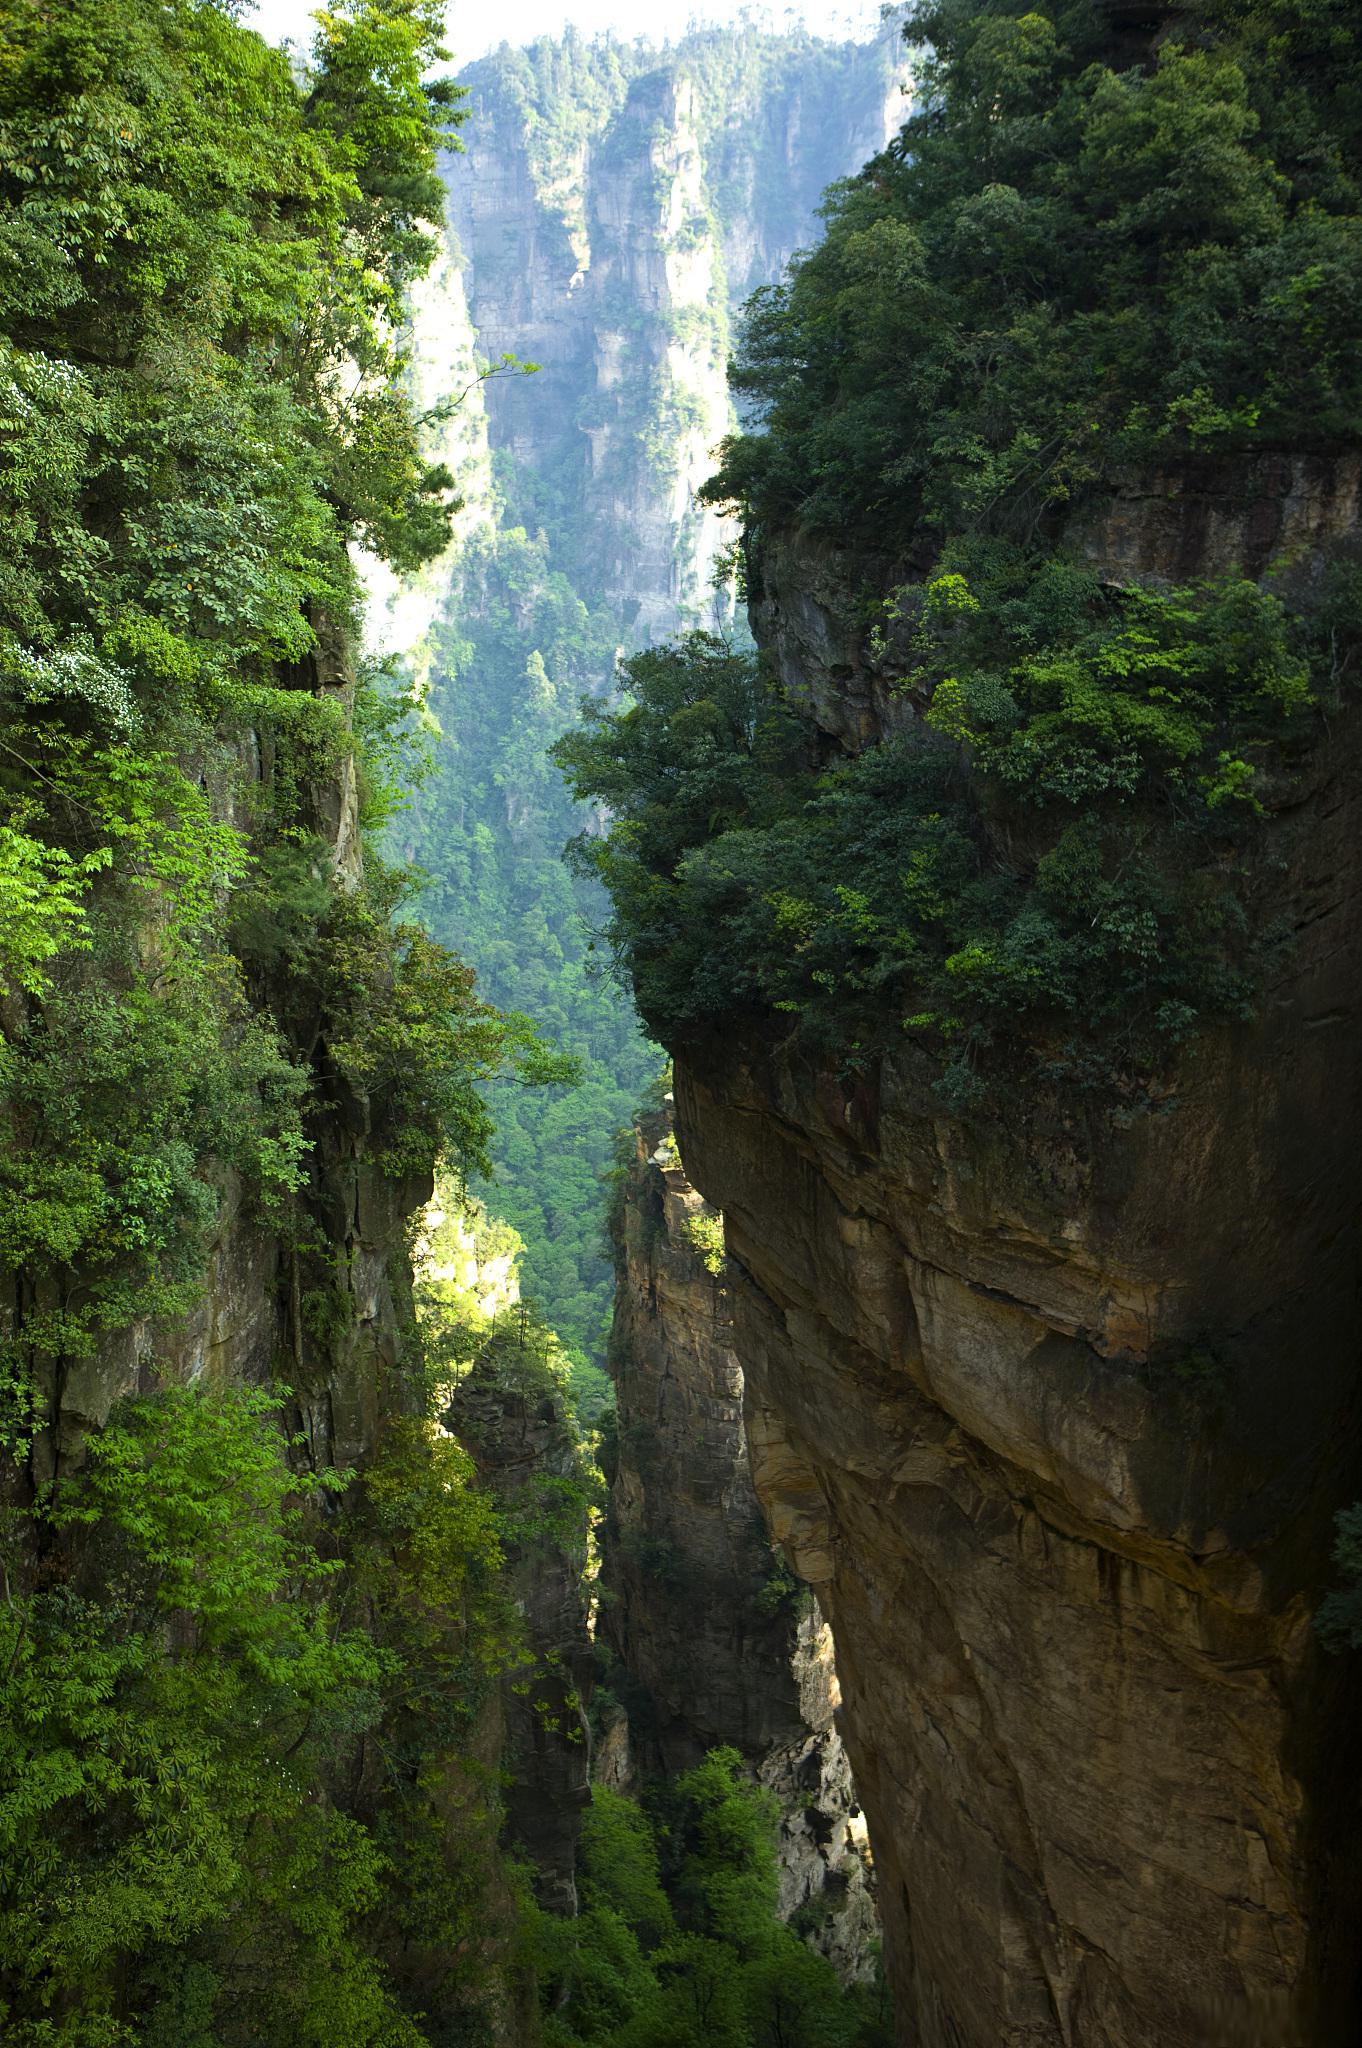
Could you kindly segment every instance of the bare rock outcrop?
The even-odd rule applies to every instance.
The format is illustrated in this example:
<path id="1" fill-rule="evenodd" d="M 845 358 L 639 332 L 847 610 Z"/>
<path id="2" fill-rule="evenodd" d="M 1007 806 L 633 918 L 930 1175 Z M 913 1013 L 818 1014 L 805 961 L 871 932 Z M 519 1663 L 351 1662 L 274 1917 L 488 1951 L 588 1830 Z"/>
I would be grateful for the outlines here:
<path id="1" fill-rule="evenodd" d="M 872 1943 L 878 1930 L 866 1829 L 836 1720 L 840 1699 L 829 1631 L 815 1604 L 773 1552 L 752 1483 L 743 1424 L 743 1379 L 736 1355 L 720 1221 L 686 1181 L 666 1110 L 640 1120 L 616 1222 L 618 1281 L 610 1360 L 618 1404 L 618 1440 L 602 1548 L 600 1636 L 630 1676 L 628 1750 L 618 1721 L 606 1728 L 596 1763 L 597 1778 L 631 1789 L 638 1772 L 671 1774 L 720 1744 L 738 1748 L 779 1802 L 780 1911 L 852 1981 L 873 1975 Z"/>

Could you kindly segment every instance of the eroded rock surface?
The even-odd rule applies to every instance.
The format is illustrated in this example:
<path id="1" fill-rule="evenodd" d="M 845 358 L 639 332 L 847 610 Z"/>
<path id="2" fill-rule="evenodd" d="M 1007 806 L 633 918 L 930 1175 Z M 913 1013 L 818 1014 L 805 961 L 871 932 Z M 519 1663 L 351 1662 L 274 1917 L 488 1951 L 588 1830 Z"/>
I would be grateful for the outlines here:
<path id="1" fill-rule="evenodd" d="M 778 1912 L 827 1958 L 846 1983 L 871 1983 L 875 1978 L 880 1929 L 867 1825 L 836 1720 L 841 1697 L 834 1661 L 832 1634 L 814 1599 L 807 1602 L 800 1615 L 791 1666 L 799 1691 L 802 1732 L 774 1745 L 758 1762 L 758 1777 L 777 1797 L 781 1814 L 778 1842 L 780 1885 Z"/>
<path id="2" fill-rule="evenodd" d="M 666 1111 L 640 1121 L 617 1224 L 618 1282 L 610 1361 L 617 1391 L 619 1434 L 603 1550 L 600 1634 L 630 1675 L 634 1694 L 627 1742 L 618 1721 L 606 1728 L 596 1762 L 597 1779 L 631 1790 L 639 1769 L 667 1774 L 684 1769 L 717 1744 L 738 1748 L 780 1802 L 780 1909 L 851 1981 L 874 1973 L 870 1944 L 879 1933 L 865 1827 L 835 1716 L 840 1702 L 829 1628 L 772 1550 L 752 1484 L 743 1425 L 743 1381 L 734 1346 L 728 1274 L 720 1253 L 719 1219 L 685 1178 Z"/>
<path id="3" fill-rule="evenodd" d="M 634 1741 L 664 1773 L 685 1769 L 722 1742 L 754 1754 L 805 1732 L 792 1664 L 795 1620 L 751 1485 L 742 1425 L 743 1378 L 732 1345 L 731 1306 L 724 1273 L 707 1270 L 699 1233 L 720 1227 L 681 1169 L 667 1114 L 644 1119 L 635 1133 L 637 1159 L 626 1186 L 620 1227 L 620 1278 L 610 1358 L 616 1388 L 619 1442 L 605 1542 L 600 1632 L 649 1695 L 653 1709 L 645 1728 L 635 1716 Z"/>
<path id="4" fill-rule="evenodd" d="M 511 1345 L 489 1350 L 457 1387 L 443 1420 L 465 1445 L 507 1519 L 506 1549 L 509 1589 L 521 1614 L 531 1665 L 510 1671 L 502 1686 L 506 1835 L 530 1858 L 538 1900 L 549 1910 L 570 1916 L 576 1912 L 576 1852 L 581 1810 L 589 1799 L 589 1742 L 582 1700 L 589 1694 L 593 1662 L 583 1590 L 585 1515 L 554 1513 L 558 1486 L 577 1479 L 581 1454 L 558 1395 L 531 1374 L 517 1382 Z"/>
<path id="5" fill-rule="evenodd" d="M 1165 1107 L 1123 1128 L 1023 1088 L 990 1118 L 951 1119 L 907 1054 L 845 1082 L 751 1036 L 695 1049 L 677 1068 L 678 1131 L 687 1171 L 728 1223 L 728 1278 L 756 1483 L 776 1540 L 813 1586 L 834 1630 L 847 1745 L 870 1825 L 902 2042 L 920 2048 L 1339 2048 L 1356 2037 L 1357 1761 L 1345 1669 L 1319 1651 L 1310 1619 L 1328 1573 L 1332 1513 L 1358 1494 L 1358 1029 L 1362 838 L 1355 719 L 1341 720 L 1263 826 L 1271 910 L 1295 931 L 1254 1024 L 1202 1042 Z M 1357 476 L 1287 464 L 1270 492 L 1167 478 L 1114 505 L 1089 547 L 1110 549 L 1109 573 L 1185 574 L 1292 542 L 1279 574 L 1309 580 L 1325 544 L 1354 544 Z M 861 646 L 834 554 L 781 542 L 763 561 L 753 615 L 787 682 L 833 746 L 872 742 L 906 713 Z"/>

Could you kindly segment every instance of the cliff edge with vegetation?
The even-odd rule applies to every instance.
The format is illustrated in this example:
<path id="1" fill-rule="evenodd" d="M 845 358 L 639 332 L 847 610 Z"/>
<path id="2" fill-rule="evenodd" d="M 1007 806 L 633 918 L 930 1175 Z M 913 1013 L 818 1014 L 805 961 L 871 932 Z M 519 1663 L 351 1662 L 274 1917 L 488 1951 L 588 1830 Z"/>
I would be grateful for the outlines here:
<path id="1" fill-rule="evenodd" d="M 677 1055 L 678 1134 L 687 1173 L 723 1213 L 755 1479 L 773 1531 L 833 1622 L 849 1752 L 869 1816 L 901 2040 L 918 2048 L 1063 2043 L 1118 2048 L 1343 2047 L 1356 2016 L 1356 1676 L 1340 1645 L 1357 1623 L 1332 1559 L 1334 1516 L 1357 1497 L 1357 926 L 1358 360 L 1356 59 L 1340 8 L 1206 6 L 1176 14 L 944 4 L 909 25 L 930 47 L 919 114 L 831 207 L 827 240 L 751 310 L 737 377 L 767 428 L 731 443 L 713 495 L 743 510 L 757 663 L 701 638 L 632 663 L 633 708 L 596 714 L 559 755 L 620 822 L 582 855 L 614 892 L 616 937 L 649 1024 Z"/>
<path id="2" fill-rule="evenodd" d="M 661 1063 L 621 990 L 600 973 L 591 937 L 606 915 L 599 893 L 563 870 L 562 845 L 584 824 L 544 751 L 574 720 L 581 695 L 610 692 L 617 654 L 689 624 L 733 618 L 732 592 L 711 587 L 717 557 L 737 530 L 699 502 L 699 488 L 734 417 L 724 369 L 739 303 L 816 233 L 821 190 L 878 148 L 901 116 L 904 55 L 889 30 L 862 44 L 748 27 L 690 31 L 673 45 L 565 32 L 519 51 L 505 46 L 467 68 L 469 152 L 445 162 L 450 225 L 439 263 L 417 294 L 412 341 L 423 406 L 467 392 L 450 425 L 434 433 L 464 496 L 456 547 L 403 587 L 380 629 L 428 680 L 432 770 L 386 842 L 394 856 L 421 861 L 433 878 L 422 907 L 433 932 L 470 961 L 489 1000 L 529 1015 L 583 1066 L 580 1086 L 543 1098 L 509 1085 L 493 1088 L 495 1180 L 483 1194 L 525 1237 L 524 1284 L 578 1359 L 578 1391 L 592 1415 L 609 1396 L 603 1367 L 612 1275 L 599 1230 L 599 1181 L 611 1144 Z M 495 366 L 506 353 L 540 366 L 532 376 L 496 374 L 473 391 L 476 359 Z"/>
<path id="3" fill-rule="evenodd" d="M 446 544 L 449 476 L 424 460 L 393 340 L 406 292 L 432 255 L 438 152 L 459 125 L 456 89 L 422 82 L 438 49 L 437 8 L 354 1 L 328 16 L 303 81 L 225 6 L 78 0 L 57 10 L 17 2 L 0 9 L 0 177 L 5 255 L 0 347 L 0 1195 L 2 1483 L 0 1653 L 0 2033 L 19 2044 L 422 2044 L 428 2023 L 509 2041 L 531 2022 L 511 1946 L 520 1908 L 498 1856 L 499 1675 L 520 1657 L 520 1628 L 501 1579 L 502 1533 L 465 1452 L 433 1423 L 434 1361 L 417 1341 L 406 1231 L 441 1151 L 464 1174 L 484 1162 L 489 1125 L 478 1087 L 505 1064 L 536 1058 L 527 1036 L 477 999 L 468 970 L 401 912 L 404 884 L 365 844 L 398 791 L 400 715 L 374 665 L 359 661 L 355 541 L 405 572 Z"/>

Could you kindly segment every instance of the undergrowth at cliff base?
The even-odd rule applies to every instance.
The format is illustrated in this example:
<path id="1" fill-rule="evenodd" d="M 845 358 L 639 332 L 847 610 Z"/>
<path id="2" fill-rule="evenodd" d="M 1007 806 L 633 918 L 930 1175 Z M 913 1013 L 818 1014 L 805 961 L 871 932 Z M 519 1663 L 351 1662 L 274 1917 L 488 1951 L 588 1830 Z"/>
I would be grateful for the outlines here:
<path id="1" fill-rule="evenodd" d="M 1111 587 L 1078 562 L 996 541 L 955 545 L 926 583 L 900 587 L 881 608 L 876 628 L 906 729 L 852 758 L 825 745 L 757 659 L 701 634 L 625 663 L 623 704 L 584 703 L 582 726 L 555 749 L 575 790 L 608 806 L 611 829 L 576 842 L 575 855 L 612 893 L 612 938 L 651 1029 L 677 1046 L 739 1014 L 788 1020 L 787 1032 L 850 1072 L 908 1040 L 937 1058 L 946 1103 L 964 1108 L 1000 1058 L 1022 1045 L 1044 1072 L 1134 1102 L 1180 1043 L 1211 1020 L 1245 1016 L 1274 933 L 1254 920 L 1251 858 L 1262 818 L 1343 682 L 1338 647 L 1355 645 L 1362 608 L 1354 578 L 1338 577 L 1308 621 L 1250 582 L 1232 577 L 1177 588 Z"/>
<path id="2" fill-rule="evenodd" d="M 513 1902 L 503 1898 L 500 1930 L 491 1857 L 498 1795 L 470 1737 L 489 1690 L 523 1655 L 502 1585 L 496 1520 L 461 1448 L 420 1421 L 392 1422 L 365 1474 L 309 1473 L 279 1427 L 284 1392 L 174 1388 L 125 1402 L 90 1443 L 85 1470 L 47 1490 L 28 1536 L 42 1559 L 35 1586 L 18 1522 L 4 1529 L 5 1603 L 0 1613 L 0 2026 L 15 2048 L 225 2048 L 230 2044 L 424 2048 L 420 2011 L 429 1996 L 478 2004 L 496 1941 L 508 1937 Z"/>
<path id="3" fill-rule="evenodd" d="M 777 1919 L 776 1808 L 774 1797 L 745 1778 L 738 1753 L 722 1748 L 638 1805 L 598 1786 L 584 1821 L 581 1845 L 581 1911 L 576 1920 L 534 1919 L 532 1948 L 541 1988 L 545 2048 L 888 2048 L 891 2037 L 887 1997 L 875 1986 L 844 1988 L 829 1964 Z"/>

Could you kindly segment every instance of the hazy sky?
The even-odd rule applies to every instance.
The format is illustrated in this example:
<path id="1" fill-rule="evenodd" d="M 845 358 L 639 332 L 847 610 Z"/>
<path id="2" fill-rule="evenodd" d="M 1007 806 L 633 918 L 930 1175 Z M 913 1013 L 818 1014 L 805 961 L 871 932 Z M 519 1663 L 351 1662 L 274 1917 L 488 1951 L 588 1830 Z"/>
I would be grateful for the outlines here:
<path id="1" fill-rule="evenodd" d="M 630 37 L 642 34 L 658 39 L 680 35 L 691 22 L 732 22 L 744 11 L 743 0 L 450 0 L 449 42 L 456 64 L 478 56 L 505 40 L 518 45 L 544 33 L 558 34 L 570 21 L 587 34 L 610 28 Z M 880 12 L 878 0 L 804 0 L 797 6 L 772 5 L 751 10 L 777 28 L 802 21 L 817 32 L 842 37 L 867 33 L 877 25 Z M 309 15 L 319 0 L 256 0 L 253 24 L 273 40 L 309 37 Z"/>

